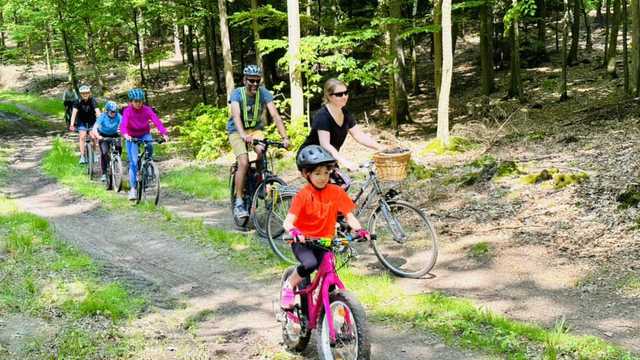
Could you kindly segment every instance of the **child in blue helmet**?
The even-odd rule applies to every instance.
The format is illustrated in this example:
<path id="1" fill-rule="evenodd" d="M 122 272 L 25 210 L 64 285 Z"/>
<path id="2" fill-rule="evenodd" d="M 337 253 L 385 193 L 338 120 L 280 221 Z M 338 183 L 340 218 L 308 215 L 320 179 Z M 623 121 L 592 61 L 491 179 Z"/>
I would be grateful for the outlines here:
<path id="1" fill-rule="evenodd" d="M 144 141 L 148 156 L 152 156 L 153 149 L 152 142 L 153 140 L 150 131 L 150 123 L 153 123 L 165 140 L 168 141 L 168 136 L 167 131 L 162 122 L 151 107 L 144 104 L 145 97 L 144 90 L 137 88 L 128 91 L 129 104 L 124 110 L 120 130 L 121 134 L 127 141 L 126 143 L 129 161 L 129 175 L 130 185 L 129 200 L 135 200 L 136 196 L 137 167 L 138 147 L 132 140 L 136 139 Z"/>
<path id="2" fill-rule="evenodd" d="M 118 152 L 120 153 L 122 148 L 119 134 L 118 131 L 122 117 L 118 111 L 118 105 L 112 101 L 108 101 L 105 105 L 105 112 L 101 113 L 93 127 L 91 134 L 93 138 L 98 139 L 100 147 L 101 157 L 102 181 L 106 181 L 106 174 L 109 158 L 109 142 L 114 141 Z"/>

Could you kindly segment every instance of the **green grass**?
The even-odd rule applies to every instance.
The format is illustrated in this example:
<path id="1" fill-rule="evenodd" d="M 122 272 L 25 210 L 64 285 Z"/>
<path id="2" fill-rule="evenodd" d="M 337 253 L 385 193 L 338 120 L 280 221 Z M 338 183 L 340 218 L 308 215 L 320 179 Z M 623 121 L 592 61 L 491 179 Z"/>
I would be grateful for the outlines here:
<path id="1" fill-rule="evenodd" d="M 49 127 L 49 123 L 37 117 L 27 113 L 23 111 L 13 104 L 0 103 L 0 111 L 13 114 L 21 118 L 24 123 L 25 121 L 27 125 L 36 129 L 46 129 Z M 0 132 L 7 132 L 15 130 L 16 126 L 12 121 L 0 119 Z"/>
<path id="2" fill-rule="evenodd" d="M 61 99 L 43 97 L 35 95 L 10 91 L 0 91 L 0 100 L 24 105 L 32 109 L 45 114 L 57 116 L 61 118 L 64 117 L 64 107 Z"/>
<path id="3" fill-rule="evenodd" d="M 449 138 L 449 142 L 446 146 L 440 139 L 436 138 L 429 141 L 424 149 L 420 153 L 421 155 L 425 155 L 429 153 L 434 153 L 438 155 L 453 154 L 460 153 L 477 148 L 480 146 L 480 145 L 466 138 L 458 136 L 452 136 Z"/>
<path id="4" fill-rule="evenodd" d="M 99 354 L 122 356 L 134 350 L 130 339 L 119 333 L 119 325 L 124 319 L 128 319 L 140 313 L 145 300 L 130 296 L 121 284 L 104 282 L 100 278 L 98 268 L 88 257 L 58 240 L 46 220 L 34 215 L 16 211 L 10 200 L 0 196 L 0 252 L 4 258 L 0 263 L 2 278 L 0 282 L 0 316 L 11 313 L 39 319 L 58 329 L 54 337 L 32 339 L 18 354 L 29 358 L 45 358 L 55 352 L 59 358 L 95 358 Z M 112 320 L 107 325 L 91 331 L 84 329 L 98 313 Z M 56 313 L 56 321 L 51 321 L 51 313 Z"/>
<path id="5" fill-rule="evenodd" d="M 570 358 L 591 359 L 640 359 L 598 338 L 589 336 L 575 336 L 569 333 L 565 327 L 546 329 L 539 326 L 512 320 L 473 305 L 470 301 L 446 295 L 438 292 L 427 294 L 409 295 L 388 275 L 364 276 L 348 268 L 340 271 L 340 276 L 366 307 L 368 315 L 375 321 L 407 325 L 419 330 L 436 333 L 450 344 L 494 354 L 511 359 L 552 358 L 553 353 Z M 147 219 L 154 221 L 161 229 L 181 239 L 198 241 L 216 249 L 222 257 L 250 272 L 254 276 L 260 278 L 276 278 L 286 266 L 265 245 L 248 236 L 208 227 L 199 219 L 181 219 L 163 208 L 147 207 L 138 207 L 134 210 L 120 202 L 111 202 L 107 206 L 118 211 L 143 211 Z M 74 169 L 76 158 L 71 159 L 59 149 L 70 145 L 59 142 L 45 160 L 45 164 L 60 181 L 69 185 L 73 190 L 91 198 L 108 202 L 118 197 L 95 185 L 96 191 L 87 191 L 85 184 L 76 177 Z M 54 161 L 63 161 L 54 166 Z"/>
<path id="6" fill-rule="evenodd" d="M 468 256 L 473 258 L 480 259 L 488 257 L 490 255 L 491 249 L 490 245 L 486 242 L 481 242 L 472 245 L 467 252 Z"/>
<path id="7" fill-rule="evenodd" d="M 228 178 L 227 180 L 228 168 L 214 165 L 209 165 L 204 167 L 189 166 L 173 170 L 164 175 L 162 179 L 164 185 L 170 188 L 195 197 L 216 201 L 227 200 L 229 195 Z"/>

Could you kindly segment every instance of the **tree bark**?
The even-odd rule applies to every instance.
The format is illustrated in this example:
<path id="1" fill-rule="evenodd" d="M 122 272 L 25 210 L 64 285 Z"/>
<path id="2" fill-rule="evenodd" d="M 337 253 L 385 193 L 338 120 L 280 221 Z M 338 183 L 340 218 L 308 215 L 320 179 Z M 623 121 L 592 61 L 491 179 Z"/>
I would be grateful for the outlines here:
<path id="1" fill-rule="evenodd" d="M 214 80 L 215 91 L 216 101 L 217 103 L 219 95 L 223 92 L 219 76 L 220 73 L 219 68 L 218 57 L 217 44 L 218 38 L 216 32 L 216 25 L 214 16 L 211 16 L 211 23 L 210 27 L 212 42 L 211 40 L 212 52 L 212 76 Z"/>
<path id="2" fill-rule="evenodd" d="M 193 44 L 194 40 L 193 31 L 193 25 L 187 25 L 186 37 L 186 41 L 187 63 L 189 74 L 189 82 L 191 90 L 196 90 L 198 87 L 198 83 L 195 77 L 196 65 L 195 60 L 193 53 Z"/>
<path id="3" fill-rule="evenodd" d="M 564 0 L 564 13 L 562 25 L 563 38 L 562 41 L 562 63 L 561 86 L 561 92 L 560 101 L 564 101 L 568 99 L 567 88 L 568 66 L 567 46 L 568 44 L 568 32 L 570 17 L 568 0 Z"/>
<path id="4" fill-rule="evenodd" d="M 629 81 L 628 49 L 627 39 L 628 29 L 627 3 L 627 0 L 623 0 L 622 3 L 623 38 L 623 72 L 624 88 L 625 94 L 630 94 Z"/>
<path id="5" fill-rule="evenodd" d="M 199 35 L 196 31 L 195 37 L 196 49 L 197 62 L 198 76 L 202 96 L 204 105 L 208 103 L 207 99 L 206 86 L 206 79 L 202 68 L 202 64 L 200 52 L 200 44 Z"/>
<path id="6" fill-rule="evenodd" d="M 260 35 L 257 18 L 253 17 L 252 20 L 252 29 L 254 40 L 254 44 L 256 60 L 256 64 L 262 69 L 265 67 L 263 63 L 261 54 L 258 45 L 259 40 L 260 42 Z M 251 7 L 252 11 L 257 10 L 258 5 L 256 0 L 251 0 Z M 298 21 L 299 23 L 299 18 Z"/>
<path id="7" fill-rule="evenodd" d="M 418 81 L 417 69 L 417 65 L 416 38 L 416 34 L 411 37 L 411 72 L 412 94 L 419 94 L 420 92 Z M 413 0 L 412 17 L 413 26 L 416 27 L 416 23 L 418 6 L 418 0 Z"/>
<path id="8" fill-rule="evenodd" d="M 438 103 L 437 138 L 446 146 L 449 144 L 449 97 L 452 78 L 453 62 L 453 50 L 451 34 L 452 34 L 451 11 L 451 0 L 442 0 L 441 4 L 442 34 L 442 72 L 441 87 L 439 92 Z"/>
<path id="9" fill-rule="evenodd" d="M 605 21 L 605 30 L 604 43 L 604 47 L 603 66 L 607 67 L 607 59 L 609 38 L 610 28 L 610 0 L 606 0 Z"/>
<path id="10" fill-rule="evenodd" d="M 45 42 L 45 49 L 46 61 L 47 71 L 49 75 L 50 78 L 53 78 L 52 57 L 54 55 L 53 52 L 52 41 L 51 41 L 53 34 L 52 24 L 51 26 L 50 22 L 47 26 L 47 32 Z M 0 26 L 2 26 L 1 22 Z"/>
<path id="11" fill-rule="evenodd" d="M 482 93 L 489 96 L 494 89 L 494 75 L 492 49 L 492 31 L 491 27 L 493 21 L 492 16 L 492 11 L 487 1 L 480 8 L 480 52 L 481 74 L 481 83 Z"/>
<path id="12" fill-rule="evenodd" d="M 174 18 L 173 27 L 173 32 L 174 52 L 174 58 L 179 59 L 181 58 L 184 59 L 181 49 L 180 39 L 178 27 L 176 20 Z"/>
<path id="13" fill-rule="evenodd" d="M 144 71 L 144 50 L 142 42 L 141 33 L 138 22 L 138 9 L 134 7 L 133 12 L 134 29 L 136 34 L 136 46 L 138 54 L 139 60 L 139 68 L 141 80 L 141 85 L 144 86 L 146 85 L 146 81 Z"/>
<path id="14" fill-rule="evenodd" d="M 404 51 L 400 37 L 400 29 L 398 24 L 390 24 L 390 33 L 391 47 L 393 62 L 393 71 L 395 96 L 397 100 L 397 114 L 396 118 L 398 122 L 394 128 L 397 132 L 397 124 L 406 122 L 410 120 L 407 92 L 404 80 L 405 68 Z M 391 0 L 389 4 L 390 16 L 391 18 L 400 19 L 402 18 L 402 0 Z"/>
<path id="15" fill-rule="evenodd" d="M 613 0 L 613 12 L 611 22 L 611 27 L 607 57 L 607 73 L 612 77 L 617 77 L 616 70 L 617 41 L 617 39 L 619 28 L 621 7 L 620 4 L 620 0 Z"/>
<path id="16" fill-rule="evenodd" d="M 220 21 L 220 32 L 222 48 L 225 79 L 225 84 L 228 101 L 235 86 L 233 76 L 232 56 L 230 42 L 227 20 L 226 0 L 218 0 L 219 15 Z"/>
<path id="17" fill-rule="evenodd" d="M 101 73 L 95 48 L 94 39 L 94 34 L 91 22 L 89 18 L 84 19 L 85 22 L 87 38 L 87 45 L 89 52 L 90 59 L 93 67 L 94 75 L 95 80 L 100 92 L 103 92 L 104 84 L 101 77 Z"/>
<path id="18" fill-rule="evenodd" d="M 439 97 L 440 89 L 441 85 L 442 73 L 442 54 L 443 49 L 442 38 L 442 30 L 433 32 L 433 49 L 434 71 L 434 84 L 436 95 L 436 101 Z M 442 24 L 442 0 L 434 0 L 433 17 L 433 24 Z"/>
<path id="19" fill-rule="evenodd" d="M 520 101 L 524 101 L 524 97 L 521 80 L 519 45 L 519 19 L 516 17 L 512 20 L 510 32 L 510 38 L 512 46 L 510 58 L 511 70 L 511 76 L 509 94 L 510 97 L 517 97 Z M 516 6 L 518 0 L 512 0 L 513 6 Z"/>
<path id="20" fill-rule="evenodd" d="M 571 65 L 577 63 L 578 57 L 579 34 L 580 28 L 580 16 L 582 12 L 580 8 L 581 0 L 573 0 L 573 8 L 572 12 L 573 16 L 571 29 L 572 35 L 572 39 L 567 61 Z"/>
<path id="21" fill-rule="evenodd" d="M 640 0 L 631 0 L 631 16 L 632 20 L 631 25 L 631 58 L 630 81 L 630 86 L 636 97 L 640 95 Z"/>
<path id="22" fill-rule="evenodd" d="M 299 46 L 300 48 L 300 29 L 299 6 L 298 0 L 287 0 L 288 25 L 289 59 L 289 73 L 291 92 L 291 117 L 292 121 L 297 121 L 304 120 L 304 101 L 302 83 L 302 77 L 300 69 Z"/>
<path id="23" fill-rule="evenodd" d="M 79 89 L 77 76 L 76 72 L 74 56 L 73 49 L 71 48 L 69 36 L 64 26 L 65 20 L 63 14 L 63 4 L 58 0 L 57 7 L 58 15 L 61 26 L 61 33 L 63 40 L 64 51 L 68 69 L 69 73 L 70 81 L 76 93 L 79 93 Z"/>

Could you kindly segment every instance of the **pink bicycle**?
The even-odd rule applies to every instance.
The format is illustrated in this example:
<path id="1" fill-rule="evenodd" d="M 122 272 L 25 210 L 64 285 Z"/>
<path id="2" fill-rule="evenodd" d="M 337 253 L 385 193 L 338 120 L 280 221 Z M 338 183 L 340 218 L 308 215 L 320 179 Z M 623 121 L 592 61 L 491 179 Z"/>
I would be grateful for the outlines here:
<path id="1" fill-rule="evenodd" d="M 308 344 L 311 335 L 311 331 L 319 327 L 317 333 L 317 348 L 320 359 L 343 359 L 356 360 L 369 359 L 370 353 L 370 344 L 366 316 L 364 309 L 358 300 L 346 290 L 336 271 L 336 257 L 334 253 L 337 253 L 343 265 L 352 257 L 350 242 L 367 240 L 348 236 L 329 239 L 307 240 L 307 244 L 327 250 L 312 282 L 307 278 L 296 292 L 300 300 L 292 310 L 279 310 L 278 320 L 282 322 L 282 332 L 285 345 L 291 351 L 302 352 Z M 281 286 L 296 268 L 291 266 L 283 273 Z"/>

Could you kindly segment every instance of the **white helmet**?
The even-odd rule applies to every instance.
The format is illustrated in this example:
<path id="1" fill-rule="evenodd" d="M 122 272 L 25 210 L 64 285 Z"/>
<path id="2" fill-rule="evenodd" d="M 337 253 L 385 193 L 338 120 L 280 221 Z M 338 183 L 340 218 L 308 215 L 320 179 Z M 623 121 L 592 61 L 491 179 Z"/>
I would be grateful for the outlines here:
<path id="1" fill-rule="evenodd" d="M 79 92 L 82 93 L 87 93 L 91 92 L 91 90 L 90 86 L 86 85 L 83 85 L 79 87 Z"/>

